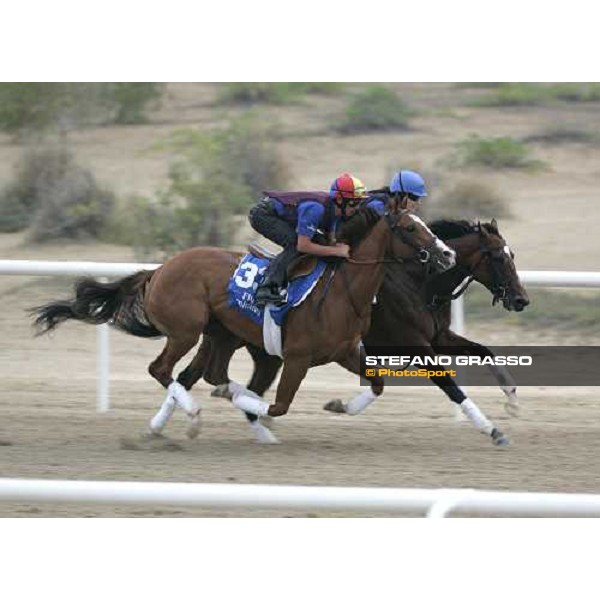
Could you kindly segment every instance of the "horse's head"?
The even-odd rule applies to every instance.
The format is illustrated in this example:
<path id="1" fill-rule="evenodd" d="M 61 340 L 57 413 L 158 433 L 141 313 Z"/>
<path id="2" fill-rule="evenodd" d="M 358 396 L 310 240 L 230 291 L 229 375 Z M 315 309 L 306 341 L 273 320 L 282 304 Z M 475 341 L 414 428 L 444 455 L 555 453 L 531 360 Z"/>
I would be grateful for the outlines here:
<path id="1" fill-rule="evenodd" d="M 514 261 L 514 254 L 499 232 L 495 218 L 489 223 L 474 225 L 474 231 L 479 234 L 479 249 L 469 259 L 471 271 L 475 279 L 489 289 L 493 295 L 493 304 L 501 300 L 504 308 L 510 311 L 520 312 L 530 303 L 527 293 L 519 278 Z"/>
<path id="2" fill-rule="evenodd" d="M 402 243 L 415 250 L 419 261 L 429 266 L 433 272 L 440 273 L 453 267 L 456 263 L 456 252 L 448 246 L 437 237 L 420 217 L 407 210 L 400 210 L 385 213 L 385 219 L 393 234 L 391 248 L 391 254 L 395 256 L 402 255 L 397 246 L 398 242 Z"/>

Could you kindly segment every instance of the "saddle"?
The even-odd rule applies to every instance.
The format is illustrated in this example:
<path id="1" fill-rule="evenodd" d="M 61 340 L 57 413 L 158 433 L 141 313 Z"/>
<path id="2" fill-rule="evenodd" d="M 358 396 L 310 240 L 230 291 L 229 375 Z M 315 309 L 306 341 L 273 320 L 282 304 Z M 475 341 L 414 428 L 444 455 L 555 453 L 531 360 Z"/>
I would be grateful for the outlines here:
<path id="1" fill-rule="evenodd" d="M 317 263 L 317 257 L 311 255 L 303 254 L 292 260 L 292 261 L 287 270 L 288 281 L 293 281 L 293 280 L 307 275 L 313 271 Z M 257 243 L 250 243 L 247 247 L 248 250 L 254 257 L 272 260 L 278 255 Z"/>

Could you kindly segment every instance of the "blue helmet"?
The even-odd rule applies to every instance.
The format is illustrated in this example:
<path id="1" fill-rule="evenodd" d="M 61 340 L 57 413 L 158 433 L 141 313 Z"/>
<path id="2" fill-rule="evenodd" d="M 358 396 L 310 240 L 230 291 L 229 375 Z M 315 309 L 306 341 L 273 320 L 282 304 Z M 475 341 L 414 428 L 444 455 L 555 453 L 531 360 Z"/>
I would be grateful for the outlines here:
<path id="1" fill-rule="evenodd" d="M 419 197 L 423 197 L 427 196 L 424 179 L 416 172 L 408 170 L 402 170 L 394 175 L 390 183 L 390 190 L 392 193 L 411 194 Z"/>

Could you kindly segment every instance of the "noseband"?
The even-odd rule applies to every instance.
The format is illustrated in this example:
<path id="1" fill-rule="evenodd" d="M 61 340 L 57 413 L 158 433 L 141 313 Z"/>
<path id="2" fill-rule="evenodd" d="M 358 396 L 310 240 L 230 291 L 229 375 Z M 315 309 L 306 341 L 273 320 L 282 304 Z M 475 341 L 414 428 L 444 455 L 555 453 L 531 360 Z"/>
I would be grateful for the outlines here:
<path id="1" fill-rule="evenodd" d="M 504 301 L 507 297 L 508 289 L 503 275 L 499 266 L 506 260 L 502 250 L 498 251 L 493 251 L 482 245 L 480 240 L 479 250 L 480 257 L 476 264 L 472 267 L 466 267 L 467 275 L 456 292 L 447 296 L 434 295 L 427 307 L 434 309 L 446 303 L 456 299 L 466 292 L 469 286 L 475 278 L 475 272 L 487 257 L 491 268 L 492 280 L 490 288 L 493 296 L 492 305 L 493 306 L 500 301 Z M 495 255 L 496 252 L 503 255 L 500 257 Z M 480 230 L 474 229 L 474 233 Z"/>

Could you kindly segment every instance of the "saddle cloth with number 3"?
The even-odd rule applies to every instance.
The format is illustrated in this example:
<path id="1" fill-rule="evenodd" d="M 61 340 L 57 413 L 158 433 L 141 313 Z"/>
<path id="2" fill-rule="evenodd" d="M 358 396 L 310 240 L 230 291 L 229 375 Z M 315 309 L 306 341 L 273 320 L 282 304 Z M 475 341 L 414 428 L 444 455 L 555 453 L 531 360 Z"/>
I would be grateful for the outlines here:
<path id="1" fill-rule="evenodd" d="M 288 286 L 288 301 L 285 305 L 277 307 L 270 305 L 264 308 L 256 305 L 255 298 L 257 288 L 264 278 L 265 271 L 270 261 L 264 258 L 260 258 L 248 253 L 241 260 L 228 285 L 229 304 L 255 323 L 261 325 L 281 327 L 289 310 L 300 305 L 313 290 L 325 270 L 327 263 L 321 260 L 317 261 L 314 269 L 309 273 L 291 281 Z M 264 332 L 265 342 L 272 337 L 272 333 Z M 272 353 L 267 346 L 267 351 L 273 354 L 281 355 L 280 349 Z M 265 309 L 269 309 L 269 316 L 265 319 Z M 280 331 L 274 333 L 280 337 Z"/>

